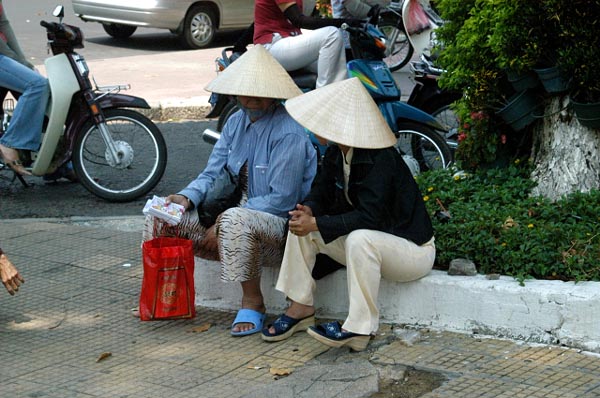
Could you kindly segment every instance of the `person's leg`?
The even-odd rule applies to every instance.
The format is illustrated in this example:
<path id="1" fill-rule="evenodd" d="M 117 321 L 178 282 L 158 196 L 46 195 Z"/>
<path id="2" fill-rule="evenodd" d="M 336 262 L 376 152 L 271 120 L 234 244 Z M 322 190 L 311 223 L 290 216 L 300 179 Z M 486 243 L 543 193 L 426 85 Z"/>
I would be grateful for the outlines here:
<path id="1" fill-rule="evenodd" d="M 317 63 L 317 74 L 318 76 L 316 86 L 318 88 L 330 83 L 347 79 L 346 61 L 344 44 L 342 35 L 339 29 L 334 27 L 326 27 L 311 31 L 300 35 L 283 38 L 271 45 L 267 45 L 268 50 L 288 72 L 308 67 L 316 61 Z"/>
<path id="2" fill-rule="evenodd" d="M 368 335 L 377 331 L 379 323 L 379 313 L 377 302 L 381 277 L 394 281 L 406 282 L 418 279 L 428 274 L 432 268 L 435 258 L 435 247 L 432 239 L 430 243 L 419 246 L 410 241 L 384 232 L 368 230 L 357 230 L 348 235 L 346 242 L 346 252 L 349 298 L 349 311 L 348 316 L 342 326 L 343 330 L 364 335 Z"/>
<path id="3" fill-rule="evenodd" d="M 316 284 L 312 276 L 312 271 L 314 267 L 317 253 L 322 253 L 327 255 L 341 264 L 345 264 L 344 241 L 346 237 L 342 237 L 326 245 L 319 232 L 311 232 L 308 235 L 301 237 L 288 232 L 284 254 L 278 279 L 275 288 L 284 293 L 292 302 L 313 308 L 314 304 L 313 294 L 316 286 Z"/>
<path id="4" fill-rule="evenodd" d="M 265 310 L 263 297 L 260 286 L 261 271 L 263 266 L 277 266 L 281 261 L 285 240 L 286 219 L 263 212 L 237 207 L 226 210 L 217 221 L 219 228 L 219 252 L 222 268 L 221 279 L 226 282 L 240 282 L 242 287 L 242 309 L 249 309 L 264 314 Z M 232 329 L 233 334 L 254 329 L 257 325 L 243 323 L 236 323 Z"/>
<path id="5" fill-rule="evenodd" d="M 36 72 L 5 56 L 0 56 L 0 86 L 22 93 L 14 110 L 9 127 L 0 140 L 3 152 L 8 153 L 7 148 L 21 149 L 35 151 L 39 150 L 44 115 L 49 96 L 49 87 L 47 79 Z"/>
<path id="6" fill-rule="evenodd" d="M 197 212 L 194 210 L 184 212 L 179 224 L 174 226 L 152 215 L 147 215 L 145 218 L 144 228 L 142 232 L 142 242 L 158 237 L 176 237 L 193 240 L 194 255 L 200 257 L 210 260 L 218 260 L 218 253 L 203 253 L 200 249 L 200 244 L 204 238 L 206 230 L 199 222 Z"/>
<path id="7" fill-rule="evenodd" d="M 301 237 L 288 232 L 284 254 L 277 282 L 275 288 L 284 293 L 291 303 L 285 312 L 285 315 L 296 320 L 301 320 L 310 316 L 315 313 L 313 296 L 316 284 L 312 276 L 312 271 L 314 267 L 317 253 L 324 253 L 340 263 L 345 263 L 344 243 L 345 237 L 340 238 L 326 245 L 319 232 L 313 232 Z M 269 335 L 273 335 L 277 332 L 272 325 L 268 330 Z"/>

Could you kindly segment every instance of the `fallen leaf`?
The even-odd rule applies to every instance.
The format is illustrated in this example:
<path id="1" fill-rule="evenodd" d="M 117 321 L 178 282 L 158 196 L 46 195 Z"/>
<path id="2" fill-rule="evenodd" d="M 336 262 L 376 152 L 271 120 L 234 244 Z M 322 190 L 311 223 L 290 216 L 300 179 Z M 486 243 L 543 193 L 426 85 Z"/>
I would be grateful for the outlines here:
<path id="1" fill-rule="evenodd" d="M 210 327 L 213 325 L 210 323 L 206 323 L 199 326 L 195 327 L 190 330 L 193 333 L 200 333 L 205 332 L 210 329 Z"/>
<path id="2" fill-rule="evenodd" d="M 111 356 L 112 356 L 112 353 L 110 352 L 105 352 L 101 354 L 100 355 L 97 359 L 96 362 L 99 362 L 106 359 Z"/>
<path id="3" fill-rule="evenodd" d="M 502 227 L 506 230 L 507 229 L 517 226 L 519 225 L 514 221 L 515 220 L 511 217 L 508 217 L 504 222 Z"/>
<path id="4" fill-rule="evenodd" d="M 272 375 L 279 376 L 286 376 L 292 373 L 293 370 L 288 368 L 270 368 L 270 370 L 269 370 Z"/>

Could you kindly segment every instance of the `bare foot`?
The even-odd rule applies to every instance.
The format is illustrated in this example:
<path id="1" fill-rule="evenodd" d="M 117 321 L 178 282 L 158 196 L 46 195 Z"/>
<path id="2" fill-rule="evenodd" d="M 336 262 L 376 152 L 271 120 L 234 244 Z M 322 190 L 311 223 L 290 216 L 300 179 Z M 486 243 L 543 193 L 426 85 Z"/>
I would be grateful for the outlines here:
<path id="1" fill-rule="evenodd" d="M 19 154 L 17 150 L 12 148 L 7 147 L 3 145 L 0 145 L 0 153 L 6 166 L 10 167 L 14 172 L 20 175 L 33 175 L 28 171 L 26 170 L 19 159 Z"/>
<path id="2" fill-rule="evenodd" d="M 249 309 L 257 311 L 264 314 L 266 312 L 266 308 L 263 302 L 257 303 L 253 303 L 247 300 L 243 300 L 242 305 L 242 309 Z M 235 333 L 241 332 L 245 332 L 249 330 L 254 329 L 256 326 L 251 323 L 237 323 L 232 327 L 231 331 Z"/>

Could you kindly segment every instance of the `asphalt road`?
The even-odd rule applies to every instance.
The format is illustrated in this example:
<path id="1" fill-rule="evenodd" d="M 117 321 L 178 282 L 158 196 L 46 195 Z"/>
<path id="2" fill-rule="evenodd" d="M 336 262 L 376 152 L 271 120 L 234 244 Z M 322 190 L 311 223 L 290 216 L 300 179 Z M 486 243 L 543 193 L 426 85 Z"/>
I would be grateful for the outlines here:
<path id="1" fill-rule="evenodd" d="M 75 16 L 73 12 L 71 1 L 67 0 L 57 3 L 56 0 L 15 0 L 3 2 L 4 7 L 21 46 L 25 54 L 34 65 L 40 65 L 48 57 L 46 32 L 39 24 L 40 20 L 57 21 L 52 13 L 57 4 L 62 4 L 65 8 L 65 15 L 64 22 L 78 27 L 83 30 L 85 41 L 85 48 L 77 51 L 85 56 L 88 60 L 129 56 L 174 51 L 186 50 L 178 36 L 171 33 L 167 30 L 148 28 L 139 28 L 129 39 L 123 40 L 114 39 L 104 32 L 101 24 L 93 22 L 84 22 Z M 216 37 L 213 46 L 217 48 L 229 45 L 235 41 L 240 31 L 220 33 Z"/>
<path id="2" fill-rule="evenodd" d="M 30 187 L 25 187 L 18 181 L 11 181 L 12 173 L 4 171 L 0 173 L 0 219 L 63 217 L 79 216 L 84 217 L 96 217 L 140 215 L 147 198 L 155 194 L 162 196 L 179 191 L 204 168 L 212 147 L 201 140 L 201 133 L 206 127 L 216 128 L 216 122 L 198 121 L 184 121 L 180 122 L 157 123 L 165 138 L 168 150 L 168 161 L 166 171 L 160 183 L 147 196 L 128 203 L 111 203 L 98 198 L 86 190 L 82 185 L 62 180 L 55 183 L 46 183 L 39 177 L 25 177 Z M 65 7 L 65 22 L 78 26 L 83 30 L 85 37 L 85 48 L 79 51 L 89 60 L 113 58 L 146 54 L 185 50 L 178 37 L 165 30 L 151 29 L 139 29 L 130 39 L 121 41 L 109 37 L 99 23 L 85 23 L 74 16 L 71 3 L 67 0 L 62 3 Z M 54 0 L 23 0 L 19 1 L 5 1 L 3 4 L 23 50 L 34 64 L 42 64 L 47 55 L 45 30 L 38 24 L 40 20 L 55 21 L 52 12 L 57 4 Z M 219 47 L 235 40 L 235 33 L 229 33 L 218 36 L 214 47 Z"/>
<path id="3" fill-rule="evenodd" d="M 216 121 L 183 121 L 181 122 L 157 123 L 164 136 L 168 150 L 168 159 L 166 171 L 161 181 L 147 196 L 128 203 L 111 203 L 97 197 L 86 190 L 81 184 L 71 183 L 65 180 L 50 183 L 44 182 L 41 177 L 25 177 L 30 186 L 25 188 L 18 180 L 11 181 L 12 172 L 0 172 L 0 219 L 72 217 L 72 216 L 95 217 L 142 215 L 142 210 L 147 198 L 155 194 L 161 196 L 177 192 L 198 175 L 205 166 L 212 147 L 201 139 L 201 135 L 205 128 L 216 128 Z"/>

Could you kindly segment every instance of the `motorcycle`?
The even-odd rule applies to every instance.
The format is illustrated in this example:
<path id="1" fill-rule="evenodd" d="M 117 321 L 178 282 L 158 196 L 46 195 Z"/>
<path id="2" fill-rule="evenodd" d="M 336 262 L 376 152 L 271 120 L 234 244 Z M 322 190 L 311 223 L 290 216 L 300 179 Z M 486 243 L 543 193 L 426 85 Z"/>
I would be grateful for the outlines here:
<path id="1" fill-rule="evenodd" d="M 434 30 L 444 22 L 433 8 L 428 0 L 401 0 L 391 2 L 388 6 L 381 10 L 380 18 L 377 26 L 388 38 L 385 61 L 391 71 L 396 71 L 408 64 L 416 51 L 419 54 L 428 50 Z"/>
<path id="2" fill-rule="evenodd" d="M 438 80 L 445 71 L 435 66 L 433 60 L 425 54 L 421 54 L 419 61 L 414 61 L 410 63 L 410 68 L 415 85 L 412 90 L 407 103 L 430 114 L 438 120 L 446 129 L 444 136 L 446 142 L 452 150 L 453 155 L 458 145 L 458 130 L 459 120 L 450 105 L 463 96 L 461 92 L 444 89 L 439 87 Z"/>
<path id="3" fill-rule="evenodd" d="M 83 34 L 79 28 L 63 23 L 64 7 L 58 5 L 52 14 L 60 19 L 58 23 L 41 21 L 40 25 L 46 29 L 49 47 L 54 55 L 45 60 L 45 68 L 50 88 L 50 98 L 46 113 L 41 145 L 37 152 L 21 151 L 20 156 L 23 163 L 32 174 L 38 176 L 51 175 L 71 162 L 78 181 L 90 192 L 108 201 L 119 202 L 131 201 L 149 192 L 161 179 L 167 164 L 167 149 L 162 133 L 152 121 L 140 113 L 127 108 L 151 108 L 143 98 L 123 94 L 119 92 L 128 89 L 128 85 L 93 87 L 90 78 L 90 72 L 84 57 L 73 50 L 83 48 Z M 11 109 L 5 109 L 5 115 L 10 115 Z M 0 163 L 0 170 L 8 168 Z M 26 185 L 23 177 L 19 176 L 22 183 Z"/>
<path id="4" fill-rule="evenodd" d="M 355 28 L 344 25 L 343 27 L 349 34 L 353 59 L 347 63 L 348 75 L 359 79 L 365 86 L 377 104 L 381 112 L 398 139 L 396 147 L 402 154 L 411 171 L 416 175 L 425 170 L 448 167 L 452 162 L 452 152 L 442 137 L 436 130 L 444 131 L 444 127 L 430 115 L 412 106 L 400 101 L 400 91 L 384 61 L 386 36 L 369 21 L 378 21 L 378 15 L 373 15 L 363 28 Z M 205 142 L 214 143 L 228 118 L 238 110 L 235 102 L 229 101 L 221 110 L 216 132 L 207 129 L 203 134 Z M 316 75 L 300 71 L 295 71 L 290 74 L 298 86 L 304 91 L 315 89 Z M 218 69 L 226 67 L 230 61 L 217 60 Z M 321 155 L 323 150 L 315 142 L 314 136 L 310 134 L 312 140 Z M 227 48 L 222 55 L 226 56 Z"/>
<path id="5" fill-rule="evenodd" d="M 392 72 L 400 69 L 409 63 L 414 53 L 414 49 L 406 32 L 402 15 L 402 8 L 405 0 L 401 0 L 397 2 L 392 1 L 388 6 L 381 10 L 379 21 L 377 27 L 388 37 L 384 61 Z"/>

